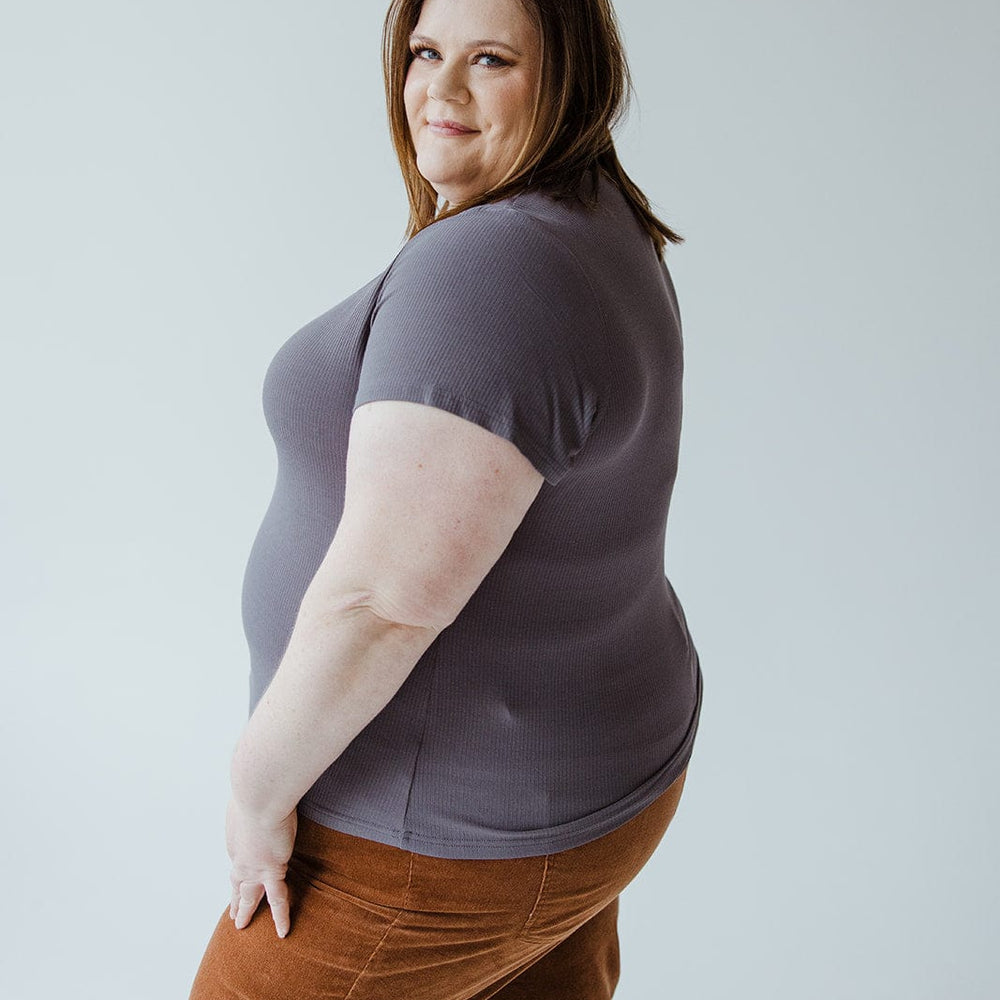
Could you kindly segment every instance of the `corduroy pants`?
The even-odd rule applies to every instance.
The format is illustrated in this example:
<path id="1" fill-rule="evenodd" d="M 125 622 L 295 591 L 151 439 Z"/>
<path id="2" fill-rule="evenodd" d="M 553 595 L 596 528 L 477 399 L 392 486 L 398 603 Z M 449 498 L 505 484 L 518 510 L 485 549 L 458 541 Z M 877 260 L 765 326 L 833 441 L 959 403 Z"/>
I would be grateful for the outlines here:
<path id="1" fill-rule="evenodd" d="M 543 856 L 501 860 L 439 859 L 342 833 L 301 818 L 287 876 L 291 902 L 291 931 L 279 940 L 265 900 L 246 929 L 236 931 L 226 906 L 195 977 L 190 1000 L 569 1000 L 606 1000 L 614 994 L 619 972 L 617 921 L 618 896 L 647 862 L 675 815 L 687 770 L 644 811 L 614 831 L 582 846 Z"/>

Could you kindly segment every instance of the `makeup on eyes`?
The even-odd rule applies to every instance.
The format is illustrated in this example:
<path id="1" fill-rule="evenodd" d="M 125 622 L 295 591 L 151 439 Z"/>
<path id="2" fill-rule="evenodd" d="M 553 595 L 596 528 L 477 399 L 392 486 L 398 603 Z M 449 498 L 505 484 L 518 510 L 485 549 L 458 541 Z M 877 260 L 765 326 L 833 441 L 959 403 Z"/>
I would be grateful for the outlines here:
<path id="1" fill-rule="evenodd" d="M 483 48 L 476 52 L 473 58 L 475 62 L 484 57 L 490 57 L 499 61 L 495 64 L 486 64 L 487 68 L 499 68 L 511 65 L 508 59 L 501 52 Z M 438 50 L 431 46 L 420 44 L 415 44 L 410 47 L 411 52 L 415 58 L 420 58 L 420 53 L 427 51 L 437 52 Z"/>

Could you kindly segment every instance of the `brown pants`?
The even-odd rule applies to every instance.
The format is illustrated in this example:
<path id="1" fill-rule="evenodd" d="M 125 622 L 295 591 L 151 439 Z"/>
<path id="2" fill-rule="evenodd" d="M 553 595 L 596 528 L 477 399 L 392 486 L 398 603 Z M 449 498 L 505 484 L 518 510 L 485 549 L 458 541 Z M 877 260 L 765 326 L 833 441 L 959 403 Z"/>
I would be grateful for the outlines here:
<path id="1" fill-rule="evenodd" d="M 616 923 L 618 896 L 650 858 L 677 809 L 687 770 L 650 806 L 615 831 L 581 846 L 544 856 L 497 860 L 457 860 L 434 858 L 335 831 L 302 818 L 287 876 L 291 900 L 291 932 L 279 940 L 265 902 L 245 929 L 236 931 L 226 908 L 211 939 L 194 982 L 190 1000 L 568 1000 L 607 1000 L 618 982 L 619 959 Z"/>

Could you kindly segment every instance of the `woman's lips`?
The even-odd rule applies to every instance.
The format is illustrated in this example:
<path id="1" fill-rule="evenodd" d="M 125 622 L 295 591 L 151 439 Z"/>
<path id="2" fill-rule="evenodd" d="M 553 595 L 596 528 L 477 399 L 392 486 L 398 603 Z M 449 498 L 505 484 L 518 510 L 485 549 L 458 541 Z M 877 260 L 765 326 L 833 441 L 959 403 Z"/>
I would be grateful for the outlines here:
<path id="1" fill-rule="evenodd" d="M 461 136 L 474 134 L 477 130 L 470 128 L 459 123 L 448 120 L 434 119 L 427 120 L 427 126 L 433 133 L 445 136 Z"/>

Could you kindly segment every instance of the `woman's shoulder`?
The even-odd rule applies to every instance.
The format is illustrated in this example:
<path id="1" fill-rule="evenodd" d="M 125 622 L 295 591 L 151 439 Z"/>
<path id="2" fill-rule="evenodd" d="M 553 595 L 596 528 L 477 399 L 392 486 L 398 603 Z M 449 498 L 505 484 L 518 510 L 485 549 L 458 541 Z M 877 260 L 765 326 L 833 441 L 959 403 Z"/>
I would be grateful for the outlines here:
<path id="1" fill-rule="evenodd" d="M 454 286 L 460 279 L 470 283 L 503 281 L 507 277 L 528 278 L 535 287 L 554 293 L 561 289 L 577 295 L 588 286 L 586 275 L 573 249 L 573 226 L 561 220 L 566 211 L 540 192 L 530 191 L 510 198 L 472 207 L 428 225 L 408 240 L 390 266 L 390 280 L 439 278 Z"/>

